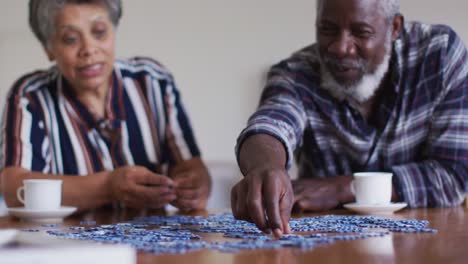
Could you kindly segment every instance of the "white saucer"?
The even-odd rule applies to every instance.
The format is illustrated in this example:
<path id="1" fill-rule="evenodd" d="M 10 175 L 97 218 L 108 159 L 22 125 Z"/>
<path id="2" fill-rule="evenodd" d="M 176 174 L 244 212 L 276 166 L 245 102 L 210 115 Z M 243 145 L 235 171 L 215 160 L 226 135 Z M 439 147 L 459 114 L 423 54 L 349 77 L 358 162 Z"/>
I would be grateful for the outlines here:
<path id="1" fill-rule="evenodd" d="M 18 230 L 14 229 L 0 229 L 0 247 L 9 243 L 13 241 L 16 237 L 18 233 Z"/>
<path id="2" fill-rule="evenodd" d="M 390 214 L 407 206 L 407 203 L 394 203 L 384 204 L 374 205 L 368 204 L 348 203 L 343 205 L 344 207 L 348 209 L 359 213 L 368 214 L 376 213 L 383 214 Z"/>
<path id="3" fill-rule="evenodd" d="M 43 210 L 32 210 L 21 207 L 7 208 L 9 214 L 20 218 L 25 221 L 31 222 L 48 223 L 59 223 L 63 221 L 63 218 L 70 215 L 77 210 L 77 207 L 63 206 L 61 208 L 54 210 L 49 210 L 45 211 Z"/>

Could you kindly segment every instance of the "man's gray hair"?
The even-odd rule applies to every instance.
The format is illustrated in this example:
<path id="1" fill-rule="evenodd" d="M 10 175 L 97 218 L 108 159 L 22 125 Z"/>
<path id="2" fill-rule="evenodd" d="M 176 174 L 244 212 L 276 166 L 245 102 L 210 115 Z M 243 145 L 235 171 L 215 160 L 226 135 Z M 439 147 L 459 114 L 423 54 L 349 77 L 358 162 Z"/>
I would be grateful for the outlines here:
<path id="1" fill-rule="evenodd" d="M 44 47 L 49 47 L 49 42 L 50 38 L 55 32 L 55 17 L 66 4 L 97 4 L 101 5 L 107 9 L 109 17 L 114 27 L 117 27 L 122 14 L 122 5 L 121 0 L 30 0 L 29 5 L 29 24 L 34 34 Z"/>
<path id="2" fill-rule="evenodd" d="M 400 13 L 400 0 L 374 0 L 380 5 L 380 9 L 382 13 L 386 18 L 389 21 L 393 20 L 394 17 Z M 324 1 L 328 1 L 326 0 L 317 0 L 317 13 L 318 15 L 321 11 L 322 7 Z"/>

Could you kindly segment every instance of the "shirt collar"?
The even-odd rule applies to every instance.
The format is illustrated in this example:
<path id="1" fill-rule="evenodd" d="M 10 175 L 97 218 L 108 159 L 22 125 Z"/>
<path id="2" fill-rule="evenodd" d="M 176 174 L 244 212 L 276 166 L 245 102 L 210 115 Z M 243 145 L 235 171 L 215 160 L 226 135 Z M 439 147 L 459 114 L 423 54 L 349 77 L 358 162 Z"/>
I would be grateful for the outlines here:
<path id="1" fill-rule="evenodd" d="M 107 127 L 114 128 L 120 124 L 120 120 L 124 119 L 124 110 L 122 100 L 123 95 L 122 82 L 119 75 L 117 73 L 115 69 L 111 76 L 111 84 L 107 95 L 105 108 L 106 118 L 97 117 L 82 103 L 74 96 L 70 83 L 60 74 L 58 80 L 59 93 L 65 103 L 65 107 L 70 117 L 81 126 L 87 130 L 95 128 L 99 129 L 104 123 Z"/>

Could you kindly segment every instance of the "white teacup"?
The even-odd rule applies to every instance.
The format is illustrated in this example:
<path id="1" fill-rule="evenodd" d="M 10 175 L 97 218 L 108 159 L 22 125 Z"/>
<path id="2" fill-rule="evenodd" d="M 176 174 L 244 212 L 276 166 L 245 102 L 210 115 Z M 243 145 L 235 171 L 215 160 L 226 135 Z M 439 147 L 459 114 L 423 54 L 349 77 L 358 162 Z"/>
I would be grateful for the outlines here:
<path id="1" fill-rule="evenodd" d="M 55 210 L 60 208 L 61 204 L 61 194 L 62 180 L 42 179 L 30 179 L 28 180 L 23 180 L 23 185 L 17 189 L 17 197 L 20 202 L 24 204 L 26 209 L 33 210 Z"/>
<path id="2" fill-rule="evenodd" d="M 353 174 L 354 179 L 351 184 L 351 188 L 356 198 L 356 203 L 369 205 L 388 204 L 391 202 L 392 190 L 392 178 L 393 174 L 388 172 L 359 172 Z"/>

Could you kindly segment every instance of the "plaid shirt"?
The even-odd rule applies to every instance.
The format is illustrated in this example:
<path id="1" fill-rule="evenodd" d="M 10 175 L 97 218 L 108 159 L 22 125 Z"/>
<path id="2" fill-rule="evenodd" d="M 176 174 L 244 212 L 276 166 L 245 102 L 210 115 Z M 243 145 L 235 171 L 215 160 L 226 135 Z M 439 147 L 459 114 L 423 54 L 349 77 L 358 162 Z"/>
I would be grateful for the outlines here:
<path id="1" fill-rule="evenodd" d="M 456 33 L 446 26 L 411 22 L 406 24 L 400 37 L 394 42 L 388 77 L 384 94 L 375 113 L 376 121 L 371 125 L 362 117 L 356 107 L 345 100 L 334 99 L 327 90 L 320 88 L 320 68 L 316 43 L 303 49 L 287 59 L 272 67 L 258 109 L 250 118 L 247 126 L 238 138 L 237 151 L 245 138 L 254 134 L 263 133 L 271 135 L 283 143 L 288 155 L 287 168 L 291 165 L 293 154 L 298 158 L 299 177 L 331 177 L 339 175 L 349 175 L 358 171 L 390 171 L 394 173 L 393 181 L 399 197 L 411 207 L 428 207 L 451 206 L 461 203 L 468 188 L 468 104 L 468 57 L 466 48 Z"/>

